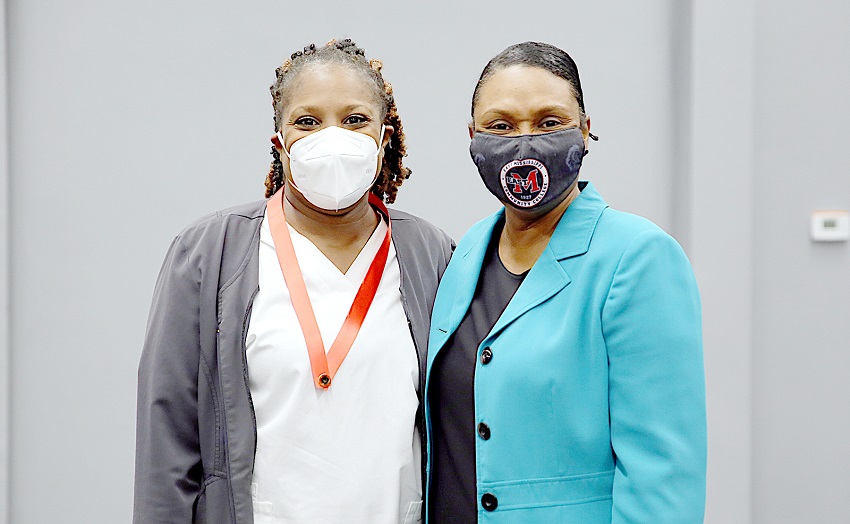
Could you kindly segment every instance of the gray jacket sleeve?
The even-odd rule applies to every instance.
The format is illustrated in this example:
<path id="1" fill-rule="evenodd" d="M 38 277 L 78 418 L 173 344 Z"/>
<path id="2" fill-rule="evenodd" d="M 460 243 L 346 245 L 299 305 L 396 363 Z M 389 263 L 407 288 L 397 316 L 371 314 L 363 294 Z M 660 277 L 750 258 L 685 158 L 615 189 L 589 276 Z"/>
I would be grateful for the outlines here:
<path id="1" fill-rule="evenodd" d="M 198 430 L 198 379 L 200 352 L 199 329 L 199 296 L 200 282 L 197 268 L 192 267 L 189 251 L 178 237 L 171 244 L 160 272 L 153 297 L 139 369 L 138 380 L 134 505 L 134 523 L 167 523 L 192 522 L 194 504 L 201 487 L 202 475 Z"/>

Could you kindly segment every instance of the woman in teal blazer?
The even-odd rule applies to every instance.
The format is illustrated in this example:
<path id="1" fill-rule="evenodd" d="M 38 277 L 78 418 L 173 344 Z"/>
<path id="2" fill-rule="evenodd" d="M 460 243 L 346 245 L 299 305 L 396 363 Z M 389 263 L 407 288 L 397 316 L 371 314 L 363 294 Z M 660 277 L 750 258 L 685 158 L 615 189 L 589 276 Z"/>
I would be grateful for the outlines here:
<path id="1" fill-rule="evenodd" d="M 576 180 L 591 134 L 576 66 L 564 51 L 546 44 L 528 42 L 509 47 L 488 63 L 474 92 L 470 151 L 486 186 L 505 206 L 472 227 L 459 244 L 441 282 L 434 307 L 430 334 L 426 396 L 429 453 L 427 519 L 430 523 L 691 523 L 703 521 L 705 493 L 706 431 L 700 300 L 688 258 L 676 241 L 648 220 L 609 208 L 592 184 Z"/>

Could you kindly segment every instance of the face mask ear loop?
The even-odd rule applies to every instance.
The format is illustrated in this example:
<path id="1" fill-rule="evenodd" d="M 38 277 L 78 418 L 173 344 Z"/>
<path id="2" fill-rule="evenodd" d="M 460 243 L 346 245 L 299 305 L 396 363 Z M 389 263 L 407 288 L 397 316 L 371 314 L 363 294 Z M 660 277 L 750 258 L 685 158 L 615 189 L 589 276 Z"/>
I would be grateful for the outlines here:
<path id="1" fill-rule="evenodd" d="M 377 166 L 375 175 L 370 186 L 370 192 L 372 187 L 377 180 L 380 174 L 382 167 L 382 163 Z M 385 131 L 385 126 L 386 125 L 382 124 L 378 143 L 379 157 L 380 155 L 381 145 Z"/>
<path id="2" fill-rule="evenodd" d="M 280 131 L 279 130 L 276 134 L 281 144 L 281 148 L 287 158 L 291 160 L 291 158 L 286 149 L 285 145 L 284 138 Z"/>
<path id="3" fill-rule="evenodd" d="M 380 151 L 381 147 L 381 146 L 385 132 L 385 124 L 382 124 L 378 139 L 378 147 Z"/>
<path id="4" fill-rule="evenodd" d="M 291 158 L 287 151 L 286 151 L 284 139 L 282 134 L 279 130 L 276 134 L 281 144 L 281 148 L 287 158 L 291 161 Z M 293 178 L 289 178 L 287 181 L 300 193 L 303 195 L 303 191 L 298 187 Z"/>

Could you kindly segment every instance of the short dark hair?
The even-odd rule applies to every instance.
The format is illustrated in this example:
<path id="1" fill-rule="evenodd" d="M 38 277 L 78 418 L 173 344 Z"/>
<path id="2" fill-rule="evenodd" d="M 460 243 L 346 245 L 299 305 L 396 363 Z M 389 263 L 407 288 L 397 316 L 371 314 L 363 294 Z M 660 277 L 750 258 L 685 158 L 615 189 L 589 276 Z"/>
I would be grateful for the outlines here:
<path id="1" fill-rule="evenodd" d="M 473 94 L 471 111 L 474 117 L 474 109 L 478 101 L 480 88 L 496 71 L 515 65 L 541 68 L 567 81 L 570 85 L 582 113 L 585 113 L 585 109 L 582 90 L 577 66 L 569 54 L 559 48 L 549 44 L 529 41 L 510 46 L 491 59 L 485 67 L 477 83 Z"/>

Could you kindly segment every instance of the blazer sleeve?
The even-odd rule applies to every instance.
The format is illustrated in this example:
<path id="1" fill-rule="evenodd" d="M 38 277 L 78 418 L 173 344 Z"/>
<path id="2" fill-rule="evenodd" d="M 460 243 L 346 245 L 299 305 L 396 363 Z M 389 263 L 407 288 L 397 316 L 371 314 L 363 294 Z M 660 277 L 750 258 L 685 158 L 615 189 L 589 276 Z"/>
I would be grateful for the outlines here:
<path id="1" fill-rule="evenodd" d="M 702 346 L 701 309 L 697 285 L 687 257 L 677 242 L 661 230 L 650 230 L 637 235 L 623 254 L 612 280 L 602 313 L 602 323 L 609 363 L 609 402 L 612 446 L 615 457 L 612 523 L 703 523 L 705 501 L 706 439 L 705 386 Z"/>
<path id="2" fill-rule="evenodd" d="M 200 490 L 202 473 L 199 445 L 197 395 L 200 351 L 199 330 L 199 278 L 190 261 L 189 253 L 178 236 L 172 243 L 159 274 L 153 297 L 138 374 L 134 507 L 134 523 L 192 523 L 194 503 Z"/>

